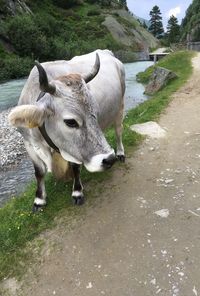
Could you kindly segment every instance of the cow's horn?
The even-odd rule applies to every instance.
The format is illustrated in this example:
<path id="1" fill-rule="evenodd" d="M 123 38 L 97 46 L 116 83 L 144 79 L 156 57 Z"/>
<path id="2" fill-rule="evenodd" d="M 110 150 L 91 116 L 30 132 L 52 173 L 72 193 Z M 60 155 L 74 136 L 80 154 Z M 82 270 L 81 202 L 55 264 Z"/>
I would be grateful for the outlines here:
<path id="1" fill-rule="evenodd" d="M 38 61 L 35 61 L 35 66 L 36 64 L 39 73 L 39 77 L 40 89 L 44 92 L 51 93 L 49 94 L 54 94 L 56 92 L 56 88 L 48 82 L 48 80 L 46 72 L 42 66 Z"/>
<path id="2" fill-rule="evenodd" d="M 83 75 L 83 78 L 87 84 L 89 82 L 98 74 L 100 67 L 100 59 L 98 53 L 96 53 L 96 60 L 94 65 L 93 68 L 89 74 L 85 75 Z"/>

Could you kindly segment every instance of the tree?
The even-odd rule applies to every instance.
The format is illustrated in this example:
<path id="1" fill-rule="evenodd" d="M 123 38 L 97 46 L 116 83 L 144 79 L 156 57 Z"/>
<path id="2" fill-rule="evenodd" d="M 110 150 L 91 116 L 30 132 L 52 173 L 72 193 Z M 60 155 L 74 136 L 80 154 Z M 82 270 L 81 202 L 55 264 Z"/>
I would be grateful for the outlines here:
<path id="1" fill-rule="evenodd" d="M 178 19 L 174 16 L 172 15 L 168 21 L 167 28 L 167 35 L 169 43 L 175 43 L 179 41 L 180 39 L 180 27 L 178 23 Z"/>
<path id="2" fill-rule="evenodd" d="M 100 7 L 109 6 L 107 7 L 111 6 L 111 0 L 99 0 L 99 4 L 102 6 Z"/>
<path id="3" fill-rule="evenodd" d="M 150 12 L 150 17 L 151 17 L 150 21 L 150 25 L 149 30 L 156 38 L 162 38 L 163 36 L 164 31 L 162 21 L 161 13 L 159 7 L 156 5 L 155 5 Z"/>
<path id="4" fill-rule="evenodd" d="M 119 0 L 119 2 L 122 6 L 126 7 L 124 6 L 127 6 L 127 1 L 125 0 Z"/>
<path id="5" fill-rule="evenodd" d="M 143 21 L 143 25 L 142 23 L 143 28 L 148 29 L 148 27 L 145 21 Z"/>

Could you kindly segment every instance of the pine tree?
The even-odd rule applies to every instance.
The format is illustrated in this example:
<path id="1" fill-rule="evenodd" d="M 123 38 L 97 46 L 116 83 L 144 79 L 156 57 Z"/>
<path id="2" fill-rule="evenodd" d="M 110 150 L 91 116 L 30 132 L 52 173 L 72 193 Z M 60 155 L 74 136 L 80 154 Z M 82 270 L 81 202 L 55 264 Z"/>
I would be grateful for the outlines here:
<path id="1" fill-rule="evenodd" d="M 99 0 L 99 5 L 100 3 L 102 7 L 107 6 L 111 6 L 111 0 Z"/>
<path id="2" fill-rule="evenodd" d="M 150 12 L 150 17 L 151 17 L 150 21 L 150 25 L 149 30 L 154 36 L 158 38 L 162 38 L 163 36 L 164 31 L 162 22 L 162 18 L 160 10 L 158 6 L 156 5 L 155 5 Z"/>
<path id="3" fill-rule="evenodd" d="M 143 28 L 148 29 L 148 27 L 145 21 L 143 21 L 143 25 L 142 23 Z"/>
<path id="4" fill-rule="evenodd" d="M 119 1 L 123 6 L 127 6 L 127 1 L 125 0 L 121 0 Z"/>
<path id="5" fill-rule="evenodd" d="M 167 28 L 167 35 L 169 43 L 175 43 L 179 41 L 180 39 L 180 27 L 178 23 L 178 19 L 174 16 L 172 15 L 168 21 Z"/>

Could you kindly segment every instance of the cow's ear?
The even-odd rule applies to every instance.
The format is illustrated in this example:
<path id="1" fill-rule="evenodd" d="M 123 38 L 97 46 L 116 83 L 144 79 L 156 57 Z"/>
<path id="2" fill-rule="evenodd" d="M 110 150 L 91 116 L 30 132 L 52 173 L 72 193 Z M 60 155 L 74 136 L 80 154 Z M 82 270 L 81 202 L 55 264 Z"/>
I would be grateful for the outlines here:
<path id="1" fill-rule="evenodd" d="M 33 128 L 38 127 L 42 125 L 45 119 L 46 115 L 45 109 L 44 108 L 40 108 L 40 106 L 36 105 L 23 105 L 13 108 L 8 117 L 8 119 L 12 126 L 19 127 Z"/>

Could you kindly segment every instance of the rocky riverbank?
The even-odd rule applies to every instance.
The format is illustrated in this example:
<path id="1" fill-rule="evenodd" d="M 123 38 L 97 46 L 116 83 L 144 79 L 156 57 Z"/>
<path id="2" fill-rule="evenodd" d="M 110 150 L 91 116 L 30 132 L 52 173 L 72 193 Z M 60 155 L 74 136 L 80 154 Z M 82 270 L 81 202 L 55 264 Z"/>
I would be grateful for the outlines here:
<path id="1" fill-rule="evenodd" d="M 23 142 L 21 134 L 17 131 L 17 129 L 9 125 L 8 120 L 7 118 L 10 111 L 10 109 L 3 111 L 0 114 L 0 156 L 1 154 L 0 161 L 0 170 L 4 170 L 8 168 L 13 165 L 15 165 L 20 162 L 20 160 L 26 156 L 26 151 Z"/>

